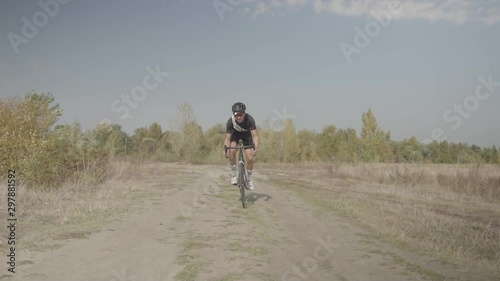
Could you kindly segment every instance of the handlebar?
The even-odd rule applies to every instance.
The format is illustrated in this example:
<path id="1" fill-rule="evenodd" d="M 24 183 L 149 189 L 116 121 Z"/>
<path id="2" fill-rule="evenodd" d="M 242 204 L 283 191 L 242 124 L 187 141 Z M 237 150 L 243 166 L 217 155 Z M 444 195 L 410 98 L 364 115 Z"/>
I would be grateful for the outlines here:
<path id="1" fill-rule="evenodd" d="M 233 149 L 248 148 L 254 148 L 254 145 L 250 145 L 242 146 L 244 145 L 239 145 L 235 147 L 230 147 L 224 146 L 225 149 Z"/>
<path id="2" fill-rule="evenodd" d="M 227 147 L 225 144 L 224 147 L 226 153 L 228 149 L 242 149 L 251 148 L 255 148 L 255 145 L 249 145 L 243 146 L 245 145 L 240 145 L 233 147 Z"/>

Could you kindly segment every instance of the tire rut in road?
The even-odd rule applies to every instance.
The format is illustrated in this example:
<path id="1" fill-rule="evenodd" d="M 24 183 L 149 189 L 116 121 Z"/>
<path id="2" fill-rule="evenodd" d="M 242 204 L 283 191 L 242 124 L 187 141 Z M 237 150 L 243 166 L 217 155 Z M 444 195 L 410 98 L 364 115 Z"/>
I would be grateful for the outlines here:
<path id="1" fill-rule="evenodd" d="M 100 232 L 94 233 L 87 239 L 66 241 L 63 246 L 52 251 L 37 253 L 21 252 L 19 258 L 30 261 L 18 267 L 18 272 L 11 280 L 35 281 L 48 280 L 54 281 L 79 280 L 115 281 L 156 280 L 173 280 L 173 274 L 181 269 L 175 262 L 180 241 L 174 234 L 176 230 L 172 227 L 176 222 L 179 202 L 185 202 L 191 198 L 190 191 L 182 186 L 189 185 L 189 177 L 180 177 L 172 183 L 172 177 L 166 178 L 158 177 L 148 183 L 149 187 L 163 189 L 161 197 L 145 199 L 141 204 L 137 203 L 129 206 L 129 213 L 117 215 L 115 221 L 105 226 Z M 190 174 L 195 175 L 196 170 Z"/>

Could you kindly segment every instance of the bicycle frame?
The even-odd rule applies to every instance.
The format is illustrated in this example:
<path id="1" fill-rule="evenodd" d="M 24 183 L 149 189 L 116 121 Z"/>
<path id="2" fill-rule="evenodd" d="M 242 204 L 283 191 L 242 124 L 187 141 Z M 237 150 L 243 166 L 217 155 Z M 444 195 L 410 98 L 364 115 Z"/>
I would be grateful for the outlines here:
<path id="1" fill-rule="evenodd" d="M 249 190 L 248 189 L 247 182 L 247 174 L 244 155 L 244 149 L 253 147 L 253 145 L 243 146 L 244 145 L 239 145 L 235 147 L 229 147 L 225 146 L 226 151 L 229 149 L 238 149 L 238 161 L 237 159 L 238 171 L 237 184 L 240 190 L 242 204 L 243 208 L 246 208 L 247 204 L 246 205 L 245 194 L 245 189 Z"/>

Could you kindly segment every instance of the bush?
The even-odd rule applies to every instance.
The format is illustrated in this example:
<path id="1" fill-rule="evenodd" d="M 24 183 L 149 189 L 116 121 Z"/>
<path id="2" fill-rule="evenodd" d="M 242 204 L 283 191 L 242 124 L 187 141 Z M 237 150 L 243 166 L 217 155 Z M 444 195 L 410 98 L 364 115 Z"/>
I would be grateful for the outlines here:
<path id="1" fill-rule="evenodd" d="M 105 167 L 108 161 L 108 153 L 81 132 L 79 125 L 62 125 L 52 128 L 62 113 L 58 104 L 54 104 L 54 97 L 50 94 L 38 94 L 33 92 L 26 95 L 23 99 L 14 97 L 0 99 L 0 118 L 2 122 L 0 129 L 0 170 L 14 169 L 18 172 L 20 181 L 30 188 L 50 188 L 57 187 L 65 181 L 71 180 L 79 182 L 92 183 L 101 182 L 105 174 Z"/>
<path id="2" fill-rule="evenodd" d="M 0 145 L 2 149 L 0 153 L 1 164 L 0 169 L 5 170 L 14 168 L 19 171 L 20 179 L 29 182 L 44 182 L 51 183 L 57 176 L 51 176 L 45 179 L 39 173 L 40 169 L 53 169 L 53 167 L 47 167 L 49 163 L 45 161 L 48 157 L 47 153 L 54 144 L 49 141 L 50 131 L 53 125 L 61 115 L 61 111 L 58 104 L 53 105 L 54 99 L 51 94 L 38 94 L 34 92 L 26 95 L 24 99 L 12 97 L 0 100 L 0 118 L 2 121 L 2 125 L 0 129 Z"/>

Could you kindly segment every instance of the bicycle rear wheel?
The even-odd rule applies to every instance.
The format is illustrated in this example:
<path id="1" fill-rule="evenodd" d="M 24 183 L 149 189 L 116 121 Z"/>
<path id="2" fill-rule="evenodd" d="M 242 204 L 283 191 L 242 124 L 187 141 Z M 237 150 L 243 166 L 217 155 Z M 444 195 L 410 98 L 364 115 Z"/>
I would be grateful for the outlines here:
<path id="1" fill-rule="evenodd" d="M 244 166 L 244 164 L 240 164 L 239 167 L 239 179 L 238 177 L 239 184 L 238 184 L 240 189 L 242 206 L 244 208 L 248 207 L 247 206 L 245 194 L 246 184 Z"/>

